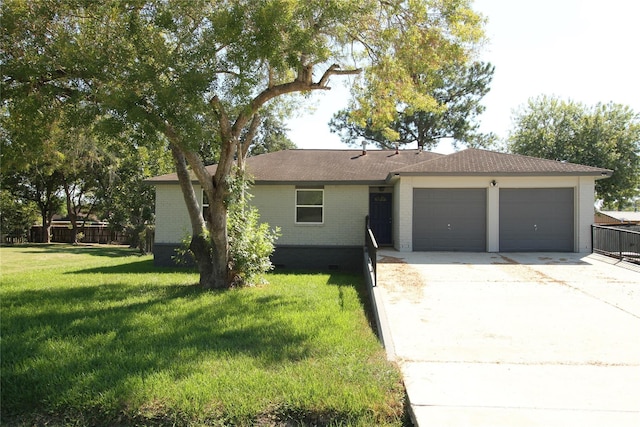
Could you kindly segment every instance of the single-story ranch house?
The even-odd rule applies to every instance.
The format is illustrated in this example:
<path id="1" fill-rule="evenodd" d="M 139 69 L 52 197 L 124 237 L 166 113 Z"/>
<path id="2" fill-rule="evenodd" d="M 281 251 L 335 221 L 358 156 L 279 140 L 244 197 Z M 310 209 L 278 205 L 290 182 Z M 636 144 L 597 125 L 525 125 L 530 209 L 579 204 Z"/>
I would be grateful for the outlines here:
<path id="1" fill-rule="evenodd" d="M 280 151 L 247 158 L 246 169 L 255 179 L 252 202 L 259 210 L 262 221 L 282 229 L 272 260 L 275 265 L 289 268 L 342 269 L 360 269 L 365 238 L 365 217 L 370 216 L 370 224 L 379 245 L 387 245 L 401 251 L 465 251 L 510 252 L 533 251 L 591 252 L 590 226 L 594 217 L 594 181 L 612 175 L 610 170 L 558 161 L 473 149 L 445 155 L 417 150 L 304 150 Z M 154 256 L 156 265 L 170 265 L 175 249 L 191 228 L 176 173 L 151 178 L 149 182 L 156 186 L 156 227 Z"/>

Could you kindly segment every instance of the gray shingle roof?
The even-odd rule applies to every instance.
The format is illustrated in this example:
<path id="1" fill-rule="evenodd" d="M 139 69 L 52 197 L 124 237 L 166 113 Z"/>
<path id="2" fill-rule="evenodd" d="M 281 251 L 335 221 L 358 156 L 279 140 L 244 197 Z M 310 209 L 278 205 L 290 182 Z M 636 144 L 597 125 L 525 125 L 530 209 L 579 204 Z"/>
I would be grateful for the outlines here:
<path id="1" fill-rule="evenodd" d="M 253 176 L 256 183 L 307 183 L 320 182 L 349 183 L 384 183 L 390 171 L 444 156 L 441 154 L 411 150 L 401 150 L 397 153 L 393 150 L 368 150 L 366 155 L 362 155 L 362 150 L 323 150 L 295 149 L 269 153 L 247 158 L 246 165 L 246 171 Z M 155 177 L 147 180 L 152 183 L 165 183 L 178 181 L 176 173 Z M 207 167 L 212 174 L 215 170 L 215 165 Z"/>
<path id="2" fill-rule="evenodd" d="M 598 177 L 612 174 L 610 170 L 575 164 L 512 154 L 500 153 L 477 149 L 469 149 L 447 155 L 415 150 L 401 150 L 397 153 L 392 150 L 369 150 L 364 156 L 361 150 L 303 150 L 297 149 L 274 152 L 248 158 L 246 164 L 247 171 L 254 177 L 256 183 L 348 183 L 379 184 L 384 183 L 388 177 L 395 175 L 585 175 Z M 152 178 L 147 181 L 154 184 L 177 182 L 177 175 L 173 173 Z M 215 170 L 215 165 L 207 167 L 212 174 Z"/>
<path id="3" fill-rule="evenodd" d="M 421 152 L 417 150 L 402 150 L 397 153 L 392 150 L 368 150 L 364 156 L 362 150 L 287 150 L 258 156 L 247 159 L 247 171 L 253 175 L 256 181 L 279 182 L 287 182 L 291 181 L 302 182 L 320 181 L 327 182 L 352 182 L 385 181 L 389 171 L 440 157 L 443 155 L 429 152 Z"/>
<path id="4" fill-rule="evenodd" d="M 402 175 L 580 175 L 599 176 L 610 175 L 612 171 L 606 169 L 521 155 L 495 152 L 478 149 L 468 149 L 418 164 L 406 166 L 391 172 Z"/>

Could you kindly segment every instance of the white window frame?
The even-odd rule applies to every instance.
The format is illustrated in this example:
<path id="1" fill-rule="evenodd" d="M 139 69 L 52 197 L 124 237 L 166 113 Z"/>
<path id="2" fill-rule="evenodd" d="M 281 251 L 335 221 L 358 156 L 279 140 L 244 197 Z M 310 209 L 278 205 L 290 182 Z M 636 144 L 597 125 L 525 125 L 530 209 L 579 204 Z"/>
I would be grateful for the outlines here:
<path id="1" fill-rule="evenodd" d="M 206 223 L 207 219 L 207 218 L 205 215 L 205 210 L 208 209 L 209 209 L 209 201 L 207 200 L 207 196 L 203 189 L 202 188 L 201 209 L 201 213 Z M 205 202 L 206 199 L 206 204 Z"/>
<path id="2" fill-rule="evenodd" d="M 296 188 L 294 195 L 294 214 L 295 224 L 300 225 L 319 225 L 324 224 L 325 200 L 324 189 L 320 188 Z M 321 222 L 298 221 L 298 208 L 321 208 Z M 318 205 L 308 205 L 298 204 L 298 192 L 305 192 L 310 192 L 312 191 L 317 192 L 321 192 L 322 196 L 322 204 Z"/>

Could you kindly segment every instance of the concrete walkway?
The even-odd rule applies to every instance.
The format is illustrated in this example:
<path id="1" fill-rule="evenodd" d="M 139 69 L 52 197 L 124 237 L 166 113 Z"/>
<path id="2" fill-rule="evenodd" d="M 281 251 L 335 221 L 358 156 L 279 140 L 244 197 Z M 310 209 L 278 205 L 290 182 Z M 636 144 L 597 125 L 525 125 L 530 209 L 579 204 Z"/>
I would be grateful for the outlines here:
<path id="1" fill-rule="evenodd" d="M 578 254 L 406 253 L 384 250 L 378 253 L 378 286 L 374 292 L 381 318 L 383 337 L 390 358 L 397 361 L 402 371 L 415 421 L 420 427 L 465 426 L 629 426 L 640 427 L 640 269 L 625 268 L 602 256 Z"/>

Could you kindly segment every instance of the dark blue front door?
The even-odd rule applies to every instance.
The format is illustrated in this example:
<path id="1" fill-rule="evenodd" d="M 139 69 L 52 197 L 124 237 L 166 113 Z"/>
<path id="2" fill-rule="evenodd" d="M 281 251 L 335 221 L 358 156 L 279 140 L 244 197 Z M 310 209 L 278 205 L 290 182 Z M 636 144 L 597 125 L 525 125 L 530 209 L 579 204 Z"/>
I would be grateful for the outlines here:
<path id="1" fill-rule="evenodd" d="M 370 193 L 369 218 L 371 228 L 378 244 L 381 245 L 390 245 L 393 243 L 392 238 L 392 193 Z"/>

